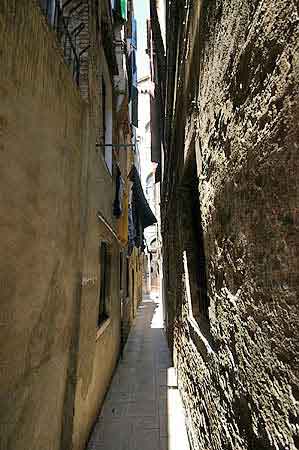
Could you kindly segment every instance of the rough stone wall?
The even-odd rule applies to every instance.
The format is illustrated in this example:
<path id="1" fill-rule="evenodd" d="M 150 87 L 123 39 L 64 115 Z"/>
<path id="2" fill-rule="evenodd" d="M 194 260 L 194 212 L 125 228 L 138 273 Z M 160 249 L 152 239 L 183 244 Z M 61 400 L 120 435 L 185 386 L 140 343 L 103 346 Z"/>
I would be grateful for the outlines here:
<path id="1" fill-rule="evenodd" d="M 197 161 L 200 178 L 199 191 L 205 247 L 210 306 L 208 323 L 199 326 L 191 320 L 185 295 L 182 314 L 178 316 L 175 325 L 175 357 L 179 372 L 180 385 L 187 409 L 191 441 L 195 449 L 282 450 L 299 448 L 298 295 L 298 184 L 299 162 L 298 155 L 299 83 L 299 29 L 298 2 L 281 0 L 275 1 L 215 0 L 202 2 L 200 17 L 190 35 L 184 91 L 185 101 L 198 103 L 193 111 L 186 106 L 186 146 L 198 131 Z"/>
<path id="2" fill-rule="evenodd" d="M 60 448 L 60 438 L 64 412 L 65 385 L 68 373 L 71 337 L 73 330 L 75 305 L 78 301 L 78 288 L 81 282 L 79 254 L 80 236 L 80 181 L 82 156 L 84 149 L 81 132 L 84 110 L 78 91 L 66 66 L 54 35 L 49 29 L 36 3 L 32 1 L 9 1 L 1 1 L 0 12 L 1 67 L 0 76 L 0 161 L 1 183 L 1 246 L 0 259 L 1 293 L 1 380 L 0 445 L 1 449 L 55 450 Z"/>

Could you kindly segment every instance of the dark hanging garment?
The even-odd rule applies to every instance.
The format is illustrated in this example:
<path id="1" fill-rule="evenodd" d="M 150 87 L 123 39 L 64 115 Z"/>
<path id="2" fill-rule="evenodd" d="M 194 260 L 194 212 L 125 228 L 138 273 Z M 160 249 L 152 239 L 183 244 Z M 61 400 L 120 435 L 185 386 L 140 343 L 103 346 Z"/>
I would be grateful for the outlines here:
<path id="1" fill-rule="evenodd" d="M 126 57 L 127 66 L 128 84 L 130 88 L 128 89 L 129 93 L 129 103 L 131 100 L 131 95 L 132 87 L 131 89 L 132 83 L 132 72 L 133 74 L 132 65 L 132 59 L 131 54 L 128 54 Z"/>
<path id="2" fill-rule="evenodd" d="M 142 238 L 141 251 L 144 252 L 146 248 L 146 241 L 144 235 L 145 234 L 142 234 Z"/>
<path id="3" fill-rule="evenodd" d="M 162 178 L 161 162 L 160 164 L 159 162 L 155 172 L 155 183 L 161 182 Z"/>
<path id="4" fill-rule="evenodd" d="M 157 89 L 155 86 L 155 91 L 154 95 L 150 97 L 150 112 L 151 134 L 151 160 L 159 164 L 161 161 L 161 118 L 160 105 L 159 98 L 157 94 Z"/>
<path id="5" fill-rule="evenodd" d="M 128 212 L 128 254 L 131 255 L 133 248 L 135 245 L 136 232 L 134 224 L 132 207 L 130 206 L 129 205 Z"/>
<path id="6" fill-rule="evenodd" d="M 134 86 L 132 86 L 132 94 L 131 98 L 132 106 L 132 123 L 137 129 L 138 127 L 138 89 Z"/>
<path id="7" fill-rule="evenodd" d="M 138 83 L 137 69 L 136 56 L 136 50 L 133 48 L 131 55 L 131 60 L 132 78 L 132 86 L 135 86 L 137 89 Z"/>
<path id="8" fill-rule="evenodd" d="M 132 201 L 132 215 L 135 233 L 134 244 L 138 249 L 141 245 L 142 227 L 139 214 L 139 209 L 138 202 L 136 194 L 136 192 L 133 186 Z"/>
<path id="9" fill-rule="evenodd" d="M 157 222 L 156 218 L 152 212 L 148 203 L 145 197 L 142 187 L 139 175 L 134 164 L 129 174 L 129 179 L 133 182 L 132 191 L 132 200 L 130 208 L 129 206 L 128 227 L 128 252 L 130 255 L 134 246 L 143 250 L 145 249 L 144 242 L 144 236 L 143 232 L 145 228 Z"/>
<path id="10" fill-rule="evenodd" d="M 137 129 L 138 125 L 138 84 L 137 73 L 136 54 L 136 50 L 133 48 L 131 55 L 131 65 L 132 71 L 131 90 L 130 88 L 131 94 L 131 103 L 132 119 L 132 123 Z"/>
<path id="11" fill-rule="evenodd" d="M 122 214 L 122 207 L 124 188 L 124 182 L 122 178 L 120 169 L 118 167 L 117 169 L 116 184 L 115 201 L 114 199 L 113 209 L 113 213 L 115 217 L 119 218 Z"/>
<path id="12" fill-rule="evenodd" d="M 140 220 L 141 227 L 144 229 L 158 222 L 152 211 L 145 197 L 142 187 L 139 175 L 135 165 L 133 165 L 131 170 L 129 174 L 129 178 L 133 183 L 133 204 L 136 211 L 136 215 Z"/>

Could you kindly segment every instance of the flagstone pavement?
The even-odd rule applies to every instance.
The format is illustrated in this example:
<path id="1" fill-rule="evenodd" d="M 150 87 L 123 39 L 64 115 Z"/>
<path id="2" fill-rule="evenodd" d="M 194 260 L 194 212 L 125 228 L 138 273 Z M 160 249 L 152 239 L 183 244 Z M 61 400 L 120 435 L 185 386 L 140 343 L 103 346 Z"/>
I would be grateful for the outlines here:
<path id="1" fill-rule="evenodd" d="M 101 412 L 95 425 L 86 450 L 190 450 L 186 431 L 184 410 L 178 389 L 175 370 L 171 365 L 170 357 L 163 328 L 163 315 L 161 301 L 154 293 L 143 299 L 126 345 L 122 359 L 117 368 Z"/>

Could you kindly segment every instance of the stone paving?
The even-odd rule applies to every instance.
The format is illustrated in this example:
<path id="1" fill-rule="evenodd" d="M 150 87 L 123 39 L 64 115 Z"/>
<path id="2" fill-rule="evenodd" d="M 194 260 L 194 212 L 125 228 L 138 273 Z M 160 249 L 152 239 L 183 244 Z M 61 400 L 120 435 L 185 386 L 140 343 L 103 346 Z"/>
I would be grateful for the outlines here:
<path id="1" fill-rule="evenodd" d="M 163 329 L 162 308 L 159 298 L 153 294 L 144 299 L 138 310 L 137 317 L 130 333 L 124 352 L 123 358 L 119 364 L 115 374 L 100 415 L 93 430 L 87 450 L 189 450 L 183 407 L 177 386 L 175 370 L 171 365 L 167 344 Z"/>

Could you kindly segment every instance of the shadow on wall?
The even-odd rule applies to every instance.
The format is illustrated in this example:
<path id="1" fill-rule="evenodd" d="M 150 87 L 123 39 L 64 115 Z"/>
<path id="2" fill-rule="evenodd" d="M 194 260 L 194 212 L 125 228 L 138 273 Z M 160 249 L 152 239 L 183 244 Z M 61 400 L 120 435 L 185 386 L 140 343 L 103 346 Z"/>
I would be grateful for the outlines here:
<path id="1" fill-rule="evenodd" d="M 208 325 L 208 314 L 209 302 L 206 269 L 206 261 L 204 241 L 198 185 L 198 177 L 195 153 L 194 148 L 191 153 L 184 172 L 180 189 L 181 199 L 182 232 L 181 239 L 183 249 L 186 253 L 188 276 L 190 285 L 191 307 L 194 318 L 199 322 L 205 321 Z"/>

